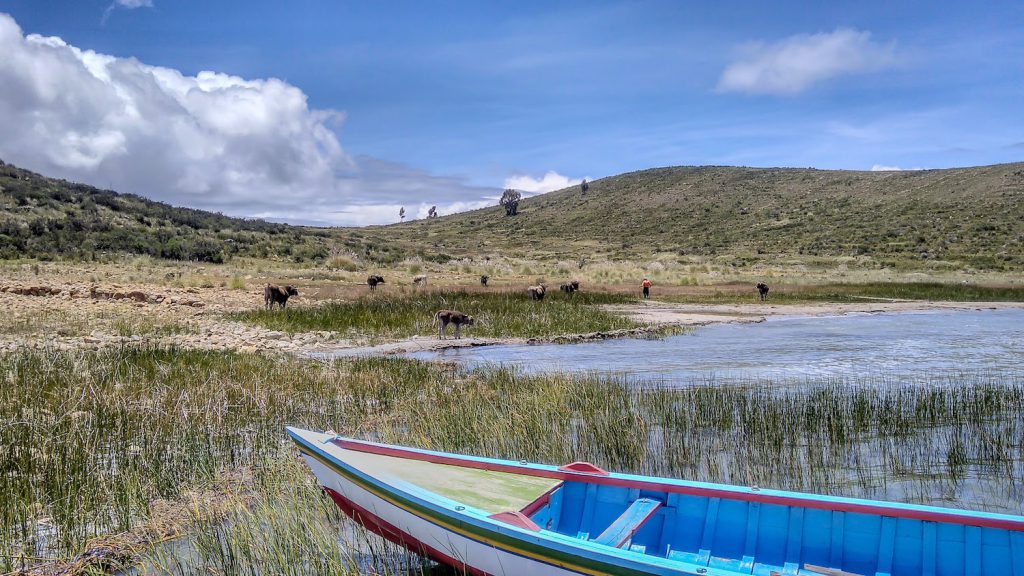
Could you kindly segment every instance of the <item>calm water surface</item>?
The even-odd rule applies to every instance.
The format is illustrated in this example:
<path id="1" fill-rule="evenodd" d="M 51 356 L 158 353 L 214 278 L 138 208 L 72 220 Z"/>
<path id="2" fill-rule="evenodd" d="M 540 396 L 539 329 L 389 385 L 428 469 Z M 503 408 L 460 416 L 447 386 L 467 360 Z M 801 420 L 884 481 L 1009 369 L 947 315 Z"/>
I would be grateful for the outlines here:
<path id="1" fill-rule="evenodd" d="M 1024 309 L 1007 310 L 945 311 L 817 317 L 774 318 L 758 324 L 724 324 L 699 328 L 691 333 L 658 339 L 620 339 L 569 345 L 515 345 L 479 347 L 410 354 L 414 358 L 455 360 L 469 365 L 508 364 L 532 373 L 555 371 L 597 372 L 673 384 L 689 384 L 713 377 L 715 382 L 793 379 L 799 380 L 860 377 L 872 377 L 930 381 L 959 372 L 1024 375 Z"/>

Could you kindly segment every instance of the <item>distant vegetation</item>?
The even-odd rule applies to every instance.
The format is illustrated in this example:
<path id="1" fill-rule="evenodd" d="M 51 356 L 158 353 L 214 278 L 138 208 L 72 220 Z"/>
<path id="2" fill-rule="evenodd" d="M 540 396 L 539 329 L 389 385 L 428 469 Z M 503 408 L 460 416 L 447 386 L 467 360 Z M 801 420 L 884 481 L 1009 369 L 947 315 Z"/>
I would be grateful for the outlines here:
<path id="1" fill-rule="evenodd" d="M 447 216 L 431 222 L 415 221 L 395 226 L 364 228 L 367 237 L 388 238 L 392 245 L 450 255 L 456 258 L 497 252 L 543 259 L 574 259 L 584 254 L 618 261 L 672 254 L 680 258 L 705 257 L 740 267 L 758 263 L 774 264 L 781 258 L 854 259 L 862 266 L 946 270 L 964 269 L 1017 270 L 1024 268 L 1024 163 L 967 168 L 893 172 L 872 172 L 802 169 L 719 167 L 672 167 L 638 171 L 592 181 L 585 196 L 579 186 L 520 200 L 515 218 L 508 218 L 502 206 Z"/>
<path id="2" fill-rule="evenodd" d="M 589 182 L 586 195 L 578 186 L 526 199 L 509 190 L 500 204 L 480 210 L 383 226 L 325 229 L 276 224 L 175 207 L 134 196 L 48 178 L 0 162 L 0 258 L 91 259 L 102 253 L 131 253 L 178 260 L 220 262 L 237 255 L 322 263 L 339 258 L 364 264 L 391 265 L 410 258 L 439 263 L 455 259 L 500 256 L 552 261 L 585 258 L 625 261 L 654 257 L 704 258 L 735 267 L 777 263 L 781 259 L 842 259 L 862 268 L 1017 271 L 1024 269 L 1024 163 L 940 170 L 872 172 L 798 169 L 717 167 L 672 167 L 633 172 Z"/>
<path id="3" fill-rule="evenodd" d="M 106 253 L 147 255 L 167 259 L 219 263 L 235 255 L 309 259 L 326 258 L 328 231 L 230 217 L 201 210 L 175 207 L 129 194 L 121 194 L 80 184 L 49 178 L 0 162 L 0 258 L 9 259 L 23 257 L 46 259 L 66 258 L 84 260 L 96 259 Z"/>

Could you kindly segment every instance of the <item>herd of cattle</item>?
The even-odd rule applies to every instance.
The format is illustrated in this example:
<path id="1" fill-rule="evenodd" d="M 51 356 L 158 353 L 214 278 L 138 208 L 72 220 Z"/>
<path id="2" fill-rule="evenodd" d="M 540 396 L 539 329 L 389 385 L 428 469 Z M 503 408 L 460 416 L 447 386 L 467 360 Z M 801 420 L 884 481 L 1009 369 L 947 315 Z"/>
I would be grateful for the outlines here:
<path id="1" fill-rule="evenodd" d="M 473 317 L 454 310 L 440 310 L 433 316 L 434 324 L 438 326 L 438 335 L 442 340 L 445 336 L 447 327 L 451 323 L 454 327 L 455 338 L 461 338 L 461 327 L 473 325 L 474 321 Z M 292 285 L 280 286 L 268 283 L 264 289 L 265 307 L 269 311 L 276 305 L 284 309 L 290 296 L 298 296 L 298 290 Z M 543 300 L 547 290 L 547 285 L 543 283 L 526 288 L 528 299 L 538 301 Z M 570 296 L 581 289 L 579 281 L 574 280 L 560 285 L 559 289 Z M 375 291 L 379 284 L 385 283 L 384 277 L 379 275 L 370 275 L 366 282 L 371 291 Z M 760 281 L 756 286 L 761 302 L 766 300 L 769 290 L 768 285 Z M 427 276 L 422 274 L 413 277 L 413 284 L 417 286 L 427 286 Z M 483 274 L 480 278 L 480 284 L 484 287 L 488 286 L 489 276 Z"/>

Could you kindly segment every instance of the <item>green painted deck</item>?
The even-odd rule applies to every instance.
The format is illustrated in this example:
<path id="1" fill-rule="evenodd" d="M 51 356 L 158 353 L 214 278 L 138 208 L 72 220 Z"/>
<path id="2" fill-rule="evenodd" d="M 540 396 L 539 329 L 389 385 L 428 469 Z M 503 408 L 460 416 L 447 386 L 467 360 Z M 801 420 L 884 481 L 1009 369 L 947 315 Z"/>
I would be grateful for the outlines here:
<path id="1" fill-rule="evenodd" d="M 408 483 L 441 495 L 452 500 L 492 513 L 519 510 L 559 483 L 557 479 L 542 478 L 399 458 L 350 450 L 341 450 L 340 458 L 348 464 L 385 482 L 392 483 L 396 480 Z"/>

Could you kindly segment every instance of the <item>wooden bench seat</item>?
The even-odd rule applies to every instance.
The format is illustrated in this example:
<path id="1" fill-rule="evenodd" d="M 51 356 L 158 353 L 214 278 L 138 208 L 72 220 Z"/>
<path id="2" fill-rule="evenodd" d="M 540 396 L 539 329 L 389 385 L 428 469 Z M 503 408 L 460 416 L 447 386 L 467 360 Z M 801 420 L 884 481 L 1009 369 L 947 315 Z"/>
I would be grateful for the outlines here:
<path id="1" fill-rule="evenodd" d="M 598 536 L 592 540 L 593 542 L 618 548 L 624 545 L 642 526 L 656 511 L 662 504 L 659 500 L 648 498 L 638 498 L 606 529 Z"/>

